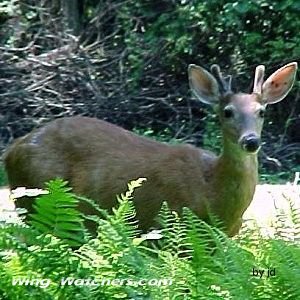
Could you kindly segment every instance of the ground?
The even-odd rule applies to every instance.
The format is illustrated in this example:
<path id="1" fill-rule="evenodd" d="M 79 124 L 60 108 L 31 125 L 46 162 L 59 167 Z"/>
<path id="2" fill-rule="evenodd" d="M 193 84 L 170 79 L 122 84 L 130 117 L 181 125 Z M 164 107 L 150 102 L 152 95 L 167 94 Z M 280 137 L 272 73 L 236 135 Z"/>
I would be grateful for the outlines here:
<path id="1" fill-rule="evenodd" d="M 246 211 L 243 216 L 244 221 L 250 220 L 254 220 L 260 228 L 263 235 L 272 236 L 274 235 L 276 224 L 279 220 L 278 215 L 288 215 L 284 219 L 288 223 L 292 221 L 288 218 L 291 206 L 300 209 L 300 187 L 295 180 L 295 184 L 275 185 L 265 184 L 261 185 L 257 185 L 255 195 L 253 200 L 251 204 Z"/>

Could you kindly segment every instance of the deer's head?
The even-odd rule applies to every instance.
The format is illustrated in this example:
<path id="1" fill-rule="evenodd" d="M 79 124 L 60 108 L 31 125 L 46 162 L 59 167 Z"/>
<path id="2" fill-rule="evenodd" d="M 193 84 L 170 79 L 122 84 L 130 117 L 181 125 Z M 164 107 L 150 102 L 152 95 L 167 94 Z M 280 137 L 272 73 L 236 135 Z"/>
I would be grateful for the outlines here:
<path id="1" fill-rule="evenodd" d="M 264 81 L 264 74 L 265 68 L 262 64 L 256 67 L 254 79 L 253 90 L 251 94 L 243 93 L 234 93 L 231 88 L 231 76 L 223 77 L 218 65 L 213 65 L 210 72 L 199 66 L 191 64 L 188 69 L 190 86 L 194 94 L 201 102 L 215 106 L 218 112 L 225 142 L 233 145 L 237 145 L 240 150 L 249 154 L 255 153 L 259 150 L 261 143 L 261 132 L 263 125 L 265 111 L 267 105 L 276 103 L 284 99 L 292 87 L 295 79 L 297 68 L 297 62 L 292 62 L 280 68 Z"/>

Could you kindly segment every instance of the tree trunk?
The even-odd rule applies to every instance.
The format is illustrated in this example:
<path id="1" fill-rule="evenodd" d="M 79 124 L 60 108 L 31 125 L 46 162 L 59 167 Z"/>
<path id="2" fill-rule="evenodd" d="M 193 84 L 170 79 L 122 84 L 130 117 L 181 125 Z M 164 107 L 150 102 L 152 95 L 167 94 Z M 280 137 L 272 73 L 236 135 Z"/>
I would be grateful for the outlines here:
<path id="1" fill-rule="evenodd" d="M 76 36 L 79 35 L 81 27 L 81 21 L 79 9 L 79 0 L 62 0 L 61 4 L 63 12 L 64 17 L 64 21 L 68 31 L 72 34 Z"/>

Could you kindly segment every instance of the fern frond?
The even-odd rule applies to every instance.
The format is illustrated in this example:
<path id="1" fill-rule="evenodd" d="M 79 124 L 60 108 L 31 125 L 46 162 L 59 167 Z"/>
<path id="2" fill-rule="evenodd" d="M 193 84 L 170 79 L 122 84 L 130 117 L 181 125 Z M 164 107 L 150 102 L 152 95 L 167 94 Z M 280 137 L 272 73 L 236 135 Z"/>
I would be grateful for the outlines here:
<path id="1" fill-rule="evenodd" d="M 77 209 L 78 201 L 71 192 L 71 188 L 67 187 L 67 183 L 60 179 L 56 179 L 47 183 L 47 189 L 50 193 L 39 196 L 35 201 L 34 207 L 36 212 L 30 215 L 31 218 L 30 223 L 35 228 L 44 233 L 50 233 L 62 239 L 70 245 L 76 247 L 81 245 L 84 241 L 84 234 L 83 219 L 80 212 Z"/>

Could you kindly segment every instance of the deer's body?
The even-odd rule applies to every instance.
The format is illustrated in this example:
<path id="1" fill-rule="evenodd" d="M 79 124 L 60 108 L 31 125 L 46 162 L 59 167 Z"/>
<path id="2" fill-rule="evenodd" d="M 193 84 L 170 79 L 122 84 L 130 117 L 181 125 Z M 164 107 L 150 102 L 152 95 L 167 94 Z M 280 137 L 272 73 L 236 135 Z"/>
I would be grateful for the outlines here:
<path id="1" fill-rule="evenodd" d="M 183 207 L 190 207 L 201 219 L 207 219 L 209 211 L 217 215 L 224 223 L 226 231 L 229 235 L 234 235 L 240 227 L 242 215 L 252 200 L 257 182 L 257 153 L 262 122 L 257 113 L 263 109 L 262 97 L 259 93 L 247 94 L 234 94 L 228 93 L 219 107 L 220 111 L 231 109 L 239 121 L 228 120 L 226 115 L 220 114 L 223 134 L 223 151 L 219 157 L 210 152 L 188 145 L 169 145 L 138 136 L 117 126 L 94 118 L 76 117 L 57 119 L 19 139 L 9 148 L 5 156 L 5 163 L 11 189 L 19 186 L 34 187 L 43 187 L 45 181 L 58 177 L 68 180 L 75 193 L 81 194 L 95 200 L 104 208 L 112 208 L 116 203 L 116 194 L 126 191 L 127 182 L 145 176 L 148 180 L 134 192 L 134 200 L 141 228 L 146 229 L 153 225 L 153 220 L 159 211 L 163 201 L 167 201 L 170 208 L 180 212 Z M 196 88 L 194 80 L 201 85 L 206 79 L 207 73 L 198 73 L 200 67 L 193 67 L 190 80 L 192 88 Z M 31 211 L 32 203 L 27 199 L 19 204 Z M 85 205 L 81 210 L 86 213 L 92 213 Z M 197 78 L 199 74 L 205 77 Z M 206 83 L 205 88 L 210 85 Z"/>

